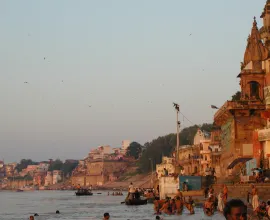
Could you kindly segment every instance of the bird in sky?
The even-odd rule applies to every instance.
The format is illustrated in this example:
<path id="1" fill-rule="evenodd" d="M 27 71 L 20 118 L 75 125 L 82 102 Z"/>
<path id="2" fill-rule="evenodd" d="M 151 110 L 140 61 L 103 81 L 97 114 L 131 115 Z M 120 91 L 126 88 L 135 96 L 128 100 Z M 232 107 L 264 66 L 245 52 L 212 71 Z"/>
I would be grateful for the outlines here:
<path id="1" fill-rule="evenodd" d="M 26 82 L 25 80 L 24 84 L 28 84 L 27 80 Z"/>
<path id="2" fill-rule="evenodd" d="M 191 32 L 189 36 L 193 35 L 192 34 Z"/>
<path id="3" fill-rule="evenodd" d="M 87 107 L 91 108 L 93 106 L 90 105 Z"/>
<path id="4" fill-rule="evenodd" d="M 47 57 L 44 57 L 44 61 L 46 58 Z"/>

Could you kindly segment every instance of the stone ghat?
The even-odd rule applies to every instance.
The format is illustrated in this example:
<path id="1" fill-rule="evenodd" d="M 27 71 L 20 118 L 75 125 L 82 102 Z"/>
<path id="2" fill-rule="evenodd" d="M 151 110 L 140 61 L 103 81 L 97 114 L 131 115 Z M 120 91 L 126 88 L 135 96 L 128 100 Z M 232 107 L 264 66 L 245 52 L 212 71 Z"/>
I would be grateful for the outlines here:
<path id="1" fill-rule="evenodd" d="M 230 198 L 247 198 L 247 192 L 251 192 L 251 184 L 236 184 L 234 185 L 227 185 L 228 190 L 228 194 Z M 259 199 L 262 200 L 266 201 L 270 200 L 270 184 L 268 183 L 264 183 L 266 184 L 254 184 L 258 190 Z M 216 194 L 218 194 L 221 190 L 222 192 L 222 184 L 214 184 L 213 187 Z"/>

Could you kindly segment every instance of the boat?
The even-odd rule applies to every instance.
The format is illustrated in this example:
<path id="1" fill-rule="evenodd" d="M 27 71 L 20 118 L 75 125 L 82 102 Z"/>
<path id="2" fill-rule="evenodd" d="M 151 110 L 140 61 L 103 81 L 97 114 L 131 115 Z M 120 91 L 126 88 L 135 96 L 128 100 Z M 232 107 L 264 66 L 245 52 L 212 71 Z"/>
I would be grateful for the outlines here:
<path id="1" fill-rule="evenodd" d="M 139 199 L 127 200 L 126 198 L 125 203 L 127 205 L 146 205 L 147 203 L 147 199 Z"/>
<path id="2" fill-rule="evenodd" d="M 75 192 L 76 196 L 91 196 L 94 194 L 89 190 L 77 190 L 79 191 Z"/>
<path id="3" fill-rule="evenodd" d="M 149 198 L 147 199 L 147 203 L 149 203 L 153 204 L 155 199 L 153 196 L 153 198 Z"/>
<path id="4" fill-rule="evenodd" d="M 18 189 L 17 188 L 16 192 L 24 192 L 24 190 Z"/>

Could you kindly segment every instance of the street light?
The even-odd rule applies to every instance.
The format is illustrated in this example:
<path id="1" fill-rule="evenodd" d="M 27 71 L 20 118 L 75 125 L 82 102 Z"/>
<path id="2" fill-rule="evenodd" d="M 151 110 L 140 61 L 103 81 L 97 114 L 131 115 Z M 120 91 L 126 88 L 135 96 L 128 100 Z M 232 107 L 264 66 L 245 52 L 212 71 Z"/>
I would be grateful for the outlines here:
<path id="1" fill-rule="evenodd" d="M 151 162 L 151 183 L 153 189 L 153 162 L 152 158 L 149 158 L 149 159 Z"/>
<path id="2" fill-rule="evenodd" d="M 179 104 L 175 103 L 173 103 L 173 105 L 176 111 L 176 117 L 177 133 L 177 142 L 176 151 L 177 149 L 176 155 L 177 153 L 175 160 L 176 158 L 177 163 L 179 159 L 179 143 L 180 145 L 179 136 L 180 125 L 179 116 L 180 108 Z"/>

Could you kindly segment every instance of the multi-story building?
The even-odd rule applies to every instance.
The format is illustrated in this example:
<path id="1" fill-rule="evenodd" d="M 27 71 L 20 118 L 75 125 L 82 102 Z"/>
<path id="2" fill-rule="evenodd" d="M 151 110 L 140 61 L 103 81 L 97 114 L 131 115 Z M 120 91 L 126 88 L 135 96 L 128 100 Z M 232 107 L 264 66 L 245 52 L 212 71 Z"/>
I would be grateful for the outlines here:
<path id="1" fill-rule="evenodd" d="M 254 17 L 251 33 L 248 38 L 246 49 L 244 56 L 244 60 L 241 65 L 241 71 L 238 77 L 240 78 L 241 94 L 240 100 L 227 101 L 216 113 L 214 117 L 215 124 L 221 127 L 221 145 L 222 149 L 221 162 L 222 163 L 221 170 L 223 176 L 228 174 L 227 169 L 233 169 L 239 163 L 244 163 L 254 157 L 254 155 L 261 155 L 261 147 L 254 143 L 253 132 L 257 129 L 262 130 L 266 125 L 266 120 L 261 117 L 261 114 L 270 115 L 266 109 L 266 107 L 270 106 L 270 96 L 269 92 L 270 84 L 269 41 L 270 31 L 269 33 L 270 15 L 270 3 L 268 0 L 262 15 L 264 25 L 259 32 L 256 20 Z M 263 155 L 267 157 L 267 152 Z M 267 146 L 264 150 L 268 151 Z"/>
<path id="2" fill-rule="evenodd" d="M 175 173 L 175 169 L 174 158 L 166 157 L 162 157 L 162 162 L 161 164 L 157 164 L 156 166 L 156 170 L 158 178 L 159 178 L 163 175 L 164 167 L 168 172 L 168 174 L 172 174 Z"/>

